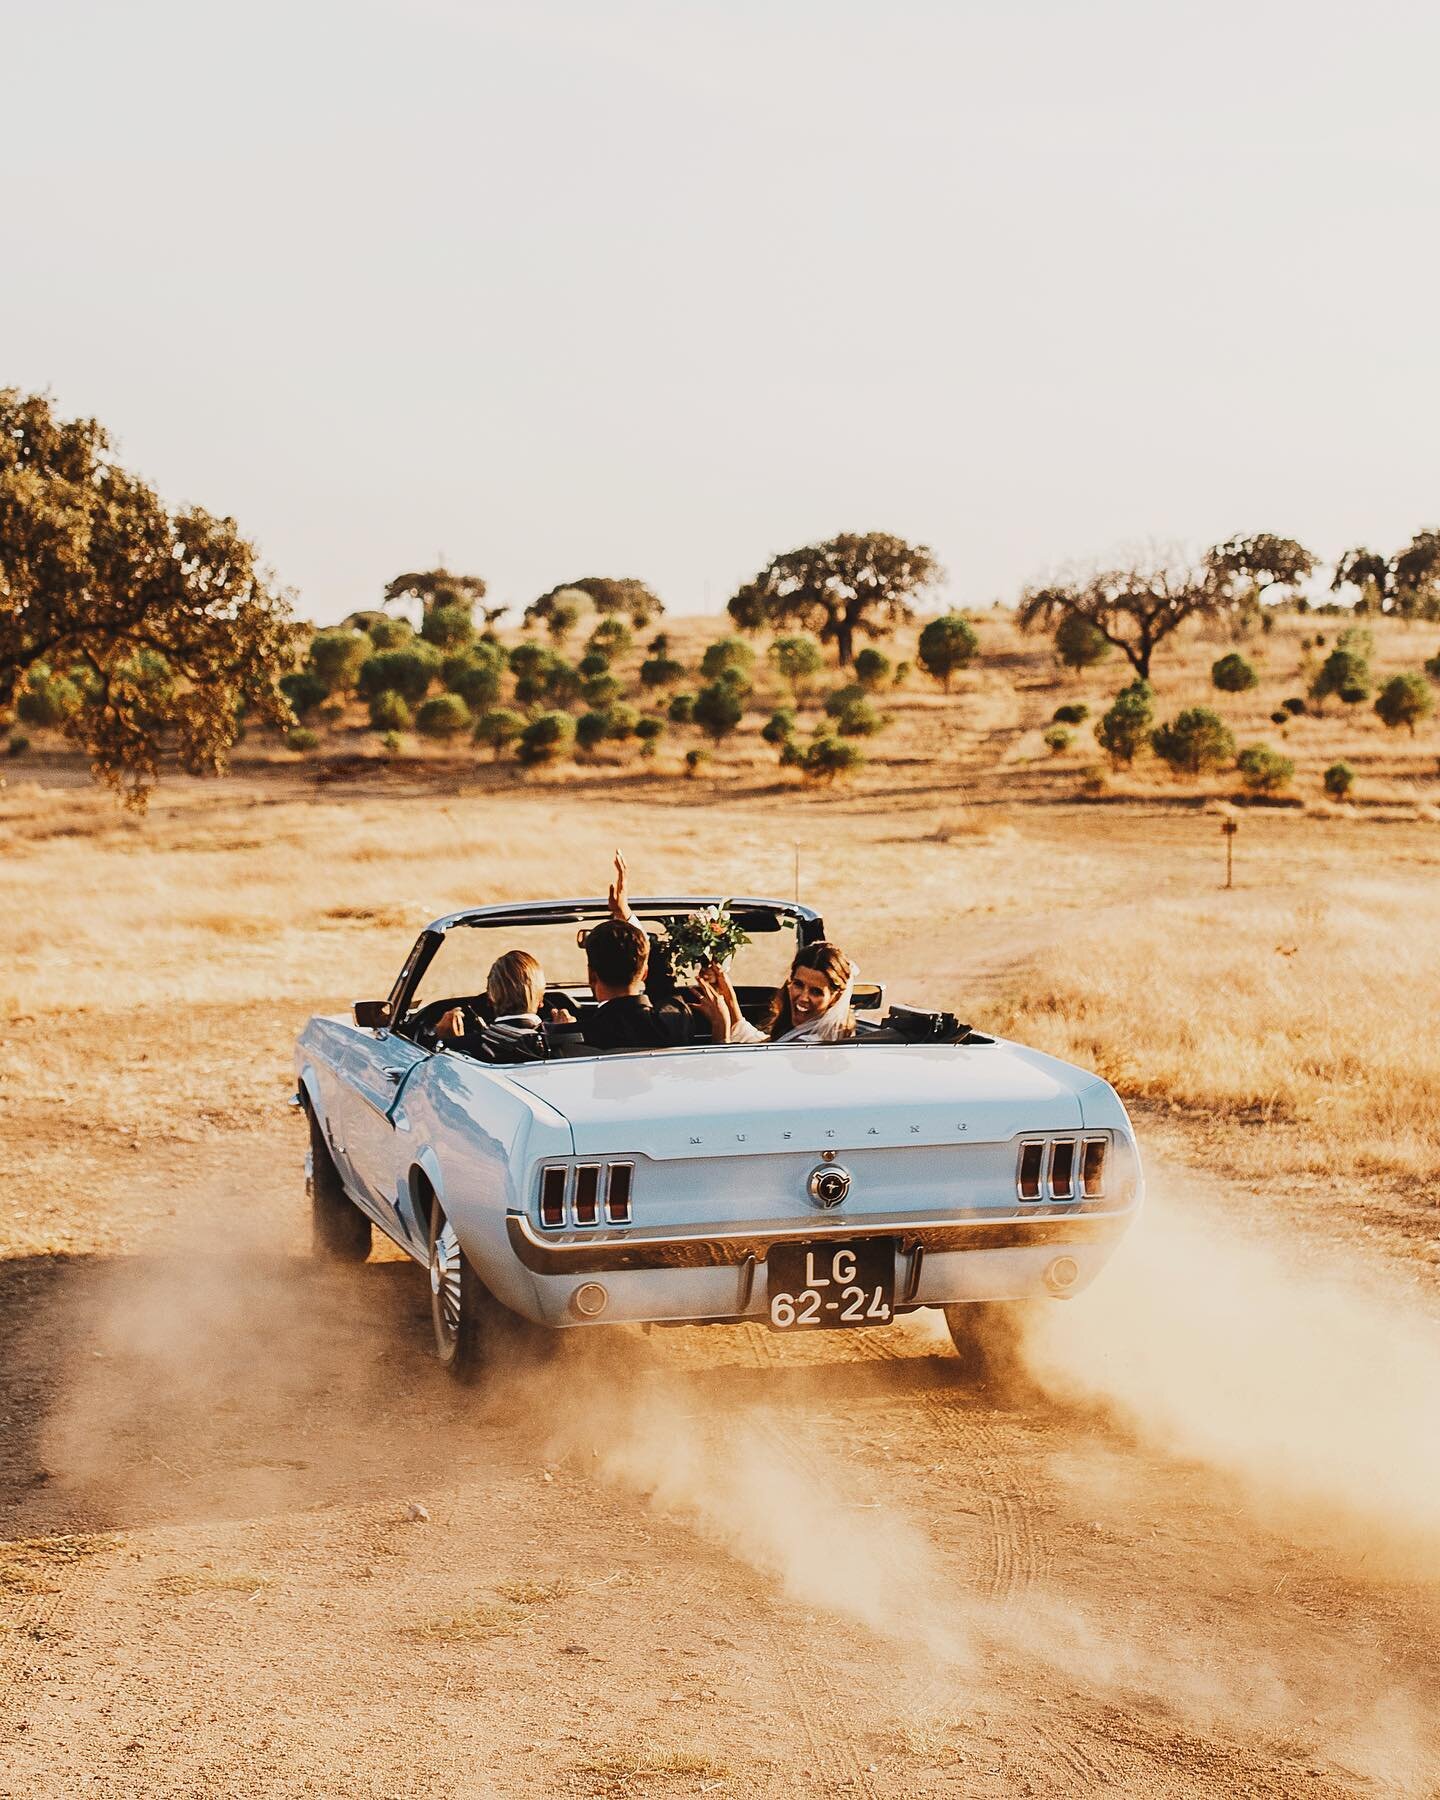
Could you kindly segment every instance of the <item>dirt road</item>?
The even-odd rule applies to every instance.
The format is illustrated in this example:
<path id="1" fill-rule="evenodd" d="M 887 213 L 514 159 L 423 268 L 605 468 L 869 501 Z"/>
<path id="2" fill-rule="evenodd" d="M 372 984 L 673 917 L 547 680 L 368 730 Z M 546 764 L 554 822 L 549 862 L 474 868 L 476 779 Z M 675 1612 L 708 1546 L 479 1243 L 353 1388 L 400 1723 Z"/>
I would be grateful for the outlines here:
<path id="1" fill-rule="evenodd" d="M 1436 1590 L 1383 1534 L 1356 1529 L 1354 1495 L 1296 1510 L 1250 1453 L 1168 1445 L 1180 1433 L 1126 1399 L 968 1389 L 926 1317 L 883 1332 L 779 1341 L 755 1329 L 599 1334 L 481 1398 L 458 1394 L 427 1358 L 424 1278 L 400 1259 L 318 1273 L 302 1254 L 298 1132 L 284 1121 L 260 1139 L 176 1152 L 124 1179 L 155 1203 L 184 1194 L 183 1220 L 138 1258 L 19 1258 L 0 1265 L 2 1423 L 0 1792 L 8 1795 L 612 1795 L 1419 1794 L 1435 1790 Z M 1143 1263 L 1085 1304 L 1115 1310 L 1149 1277 Z M 1219 1192 L 1207 1223 L 1217 1233 L 1229 1213 Z"/>

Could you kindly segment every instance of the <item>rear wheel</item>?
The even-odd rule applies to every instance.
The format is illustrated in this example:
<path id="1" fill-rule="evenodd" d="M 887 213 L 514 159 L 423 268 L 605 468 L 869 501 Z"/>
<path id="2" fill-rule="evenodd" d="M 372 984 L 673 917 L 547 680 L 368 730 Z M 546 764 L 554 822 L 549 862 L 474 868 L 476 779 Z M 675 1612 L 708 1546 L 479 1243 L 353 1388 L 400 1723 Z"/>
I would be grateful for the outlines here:
<path id="1" fill-rule="evenodd" d="M 1013 1386 L 1024 1385 L 1028 1380 L 1022 1350 L 1027 1321 L 1032 1308 L 1026 1302 L 992 1302 L 955 1303 L 944 1308 L 946 1322 L 961 1365 L 961 1374 L 969 1380 Z"/>
<path id="2" fill-rule="evenodd" d="M 464 1252 L 454 1228 L 437 1199 L 432 1197 L 429 1260 L 432 1325 L 437 1359 L 459 1381 L 472 1385 L 501 1365 L 544 1356 L 554 1348 L 555 1333 L 519 1317 L 495 1299 L 476 1274 Z"/>
<path id="3" fill-rule="evenodd" d="M 371 1250 L 372 1223 L 349 1199 L 329 1151 L 323 1130 L 314 1114 L 307 1108 L 310 1137 L 310 1170 L 307 1184 L 311 1200 L 313 1252 L 318 1256 L 330 1260 L 356 1263 L 365 1261 Z"/>

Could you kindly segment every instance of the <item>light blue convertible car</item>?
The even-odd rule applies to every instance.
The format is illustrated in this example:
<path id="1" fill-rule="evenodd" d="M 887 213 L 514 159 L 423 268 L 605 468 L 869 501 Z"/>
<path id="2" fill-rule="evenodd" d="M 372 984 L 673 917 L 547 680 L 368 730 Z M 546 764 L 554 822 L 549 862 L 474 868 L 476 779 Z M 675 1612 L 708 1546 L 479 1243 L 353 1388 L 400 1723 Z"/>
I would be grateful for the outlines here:
<path id="1" fill-rule="evenodd" d="M 437 1355 L 461 1378 L 475 1378 L 505 1338 L 608 1323 L 763 1322 L 778 1332 L 880 1326 L 917 1307 L 943 1307 L 958 1350 L 978 1372 L 1014 1304 L 1075 1295 L 1093 1279 L 1142 1203 L 1143 1179 L 1133 1130 L 1116 1092 L 1100 1077 L 923 1008 L 887 1005 L 882 987 L 855 988 L 855 1035 L 839 1043 L 691 1043 L 682 1048 L 595 1051 L 575 1024 L 440 1040 L 438 1020 L 484 993 L 486 969 L 501 949 L 528 948 L 553 972 L 546 999 L 583 1017 L 592 1000 L 576 938 L 608 912 L 602 898 L 481 907 L 443 917 L 421 932 L 387 998 L 309 1020 L 296 1044 L 297 1101 L 310 1123 L 307 1165 L 317 1251 L 335 1258 L 363 1260 L 376 1225 L 429 1271 Z M 745 1016 L 758 1022 L 799 945 L 824 939 L 823 920 L 808 907 L 777 900 L 680 896 L 634 901 L 634 916 L 656 939 L 685 916 L 722 905 L 751 940 L 735 964 L 735 989 Z"/>

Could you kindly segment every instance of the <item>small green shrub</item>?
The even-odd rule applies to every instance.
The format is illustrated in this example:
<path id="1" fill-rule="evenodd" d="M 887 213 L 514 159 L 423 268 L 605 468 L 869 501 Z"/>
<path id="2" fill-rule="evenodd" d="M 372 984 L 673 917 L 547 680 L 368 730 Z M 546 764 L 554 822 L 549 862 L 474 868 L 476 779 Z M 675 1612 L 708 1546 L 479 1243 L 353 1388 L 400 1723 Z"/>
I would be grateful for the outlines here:
<path id="1" fill-rule="evenodd" d="M 1236 765 L 1243 784 L 1251 792 L 1266 794 L 1278 792 L 1289 784 L 1295 774 L 1295 766 L 1292 760 L 1273 750 L 1270 746 L 1261 743 L 1247 746 L 1239 752 Z"/>
<path id="2" fill-rule="evenodd" d="M 526 725 L 519 738 L 517 750 L 518 761 L 527 766 L 537 766 L 555 761 L 568 753 L 575 742 L 576 721 L 568 712 L 553 710 L 542 713 Z"/>
<path id="3" fill-rule="evenodd" d="M 516 742 L 523 732 L 526 722 L 522 714 L 508 708 L 491 708 L 482 713 L 476 722 L 473 735 L 475 742 L 489 745 L 497 761 L 506 748 Z"/>
<path id="4" fill-rule="evenodd" d="M 824 653 L 819 643 L 812 637 L 802 634 L 778 636 L 769 647 L 767 656 L 778 675 L 798 692 L 823 671 L 825 664 Z"/>
<path id="5" fill-rule="evenodd" d="M 866 701 L 866 690 L 858 683 L 848 683 L 831 691 L 824 699 L 824 708 L 826 715 L 839 720 L 851 706 Z"/>
<path id="6" fill-rule="evenodd" d="M 403 739 L 400 733 L 392 730 L 385 733 L 381 739 L 382 748 L 390 755 L 398 754 L 403 746 Z"/>
<path id="7" fill-rule="evenodd" d="M 623 742 L 635 736 L 640 720 L 640 716 L 634 707 L 624 704 L 617 704 L 608 709 L 608 735 L 612 740 Z"/>
<path id="8" fill-rule="evenodd" d="M 968 667 L 979 649 L 979 639 L 970 624 L 959 615 L 951 613 L 930 621 L 921 631 L 917 649 L 918 662 L 948 693 L 954 673 Z"/>
<path id="9" fill-rule="evenodd" d="M 415 728 L 424 736 L 436 739 L 446 740 L 471 729 L 473 722 L 470 710 L 458 693 L 445 692 L 426 700 L 419 708 L 415 716 Z"/>
<path id="10" fill-rule="evenodd" d="M 392 692 L 401 696 L 409 706 L 418 705 L 429 691 L 440 669 L 441 658 L 436 650 L 427 643 L 413 642 L 409 647 L 381 652 L 367 659 L 360 668 L 358 682 L 360 694 L 368 700 L 383 692 Z"/>
<path id="11" fill-rule="evenodd" d="M 665 732 L 666 725 L 664 720 L 654 715 L 645 715 L 636 720 L 635 735 L 640 743 L 640 753 L 642 758 L 651 759 L 656 755 L 659 743 Z"/>
<path id="12" fill-rule="evenodd" d="M 1291 716 L 1304 716 L 1307 712 L 1307 701 L 1301 696 L 1292 696 L 1282 703 L 1284 711 Z"/>
<path id="13" fill-rule="evenodd" d="M 744 701 L 731 682 L 716 680 L 703 688 L 695 698 L 692 717 L 710 736 L 718 741 L 732 733 L 741 721 L 744 711 Z"/>
<path id="14" fill-rule="evenodd" d="M 611 615 L 599 619 L 586 644 L 586 650 L 591 653 L 600 653 L 611 659 L 625 655 L 633 646 L 633 633 L 620 618 Z"/>
<path id="15" fill-rule="evenodd" d="M 1289 724 L 1292 715 L 1282 708 L 1271 713 L 1270 719 L 1273 724 L 1283 727 Z"/>
<path id="16" fill-rule="evenodd" d="M 912 664 L 907 660 L 901 660 L 896 664 L 893 676 L 893 685 L 898 688 L 904 686 L 912 673 Z"/>
<path id="17" fill-rule="evenodd" d="M 868 701 L 862 698 L 853 701 L 839 714 L 837 722 L 840 736 L 848 738 L 873 736 L 881 730 L 885 722 L 883 718 Z"/>
<path id="18" fill-rule="evenodd" d="M 499 647 L 482 641 L 473 645 L 464 653 L 446 658 L 442 665 L 441 676 L 446 689 L 458 695 L 473 712 L 478 712 L 494 704 L 499 698 L 503 685 L 507 659 Z"/>
<path id="19" fill-rule="evenodd" d="M 867 647 L 856 653 L 853 666 L 856 680 L 867 693 L 873 693 L 879 690 L 891 676 L 892 666 L 888 657 L 874 647 Z"/>
<path id="20" fill-rule="evenodd" d="M 1085 702 L 1073 702 L 1057 707 L 1052 717 L 1052 722 L 1061 725 L 1079 725 L 1089 717 L 1090 709 Z"/>
<path id="21" fill-rule="evenodd" d="M 794 734 L 796 723 L 795 710 L 786 706 L 775 710 L 762 728 L 761 735 L 765 742 L 778 748 L 790 740 Z"/>
<path id="22" fill-rule="evenodd" d="M 342 627 L 320 631 L 312 638 L 307 655 L 307 667 L 325 686 L 327 695 L 352 691 L 358 681 L 360 668 L 375 648 L 373 641 L 363 633 Z"/>
<path id="23" fill-rule="evenodd" d="M 1419 673 L 1402 673 L 1394 676 L 1386 682 L 1375 702 L 1375 711 L 1387 728 L 1396 729 L 1403 725 L 1414 736 L 1416 724 L 1434 711 L 1434 701 L 1427 681 Z"/>
<path id="24" fill-rule="evenodd" d="M 653 689 L 672 686 L 684 677 L 686 670 L 682 662 L 665 654 L 656 654 L 642 662 L 639 673 L 642 686 Z"/>
<path id="25" fill-rule="evenodd" d="M 288 731 L 286 738 L 287 747 L 293 751 L 303 753 L 315 750 L 319 744 L 318 734 L 314 730 L 298 725 Z"/>
<path id="26" fill-rule="evenodd" d="M 1153 691 L 1148 683 L 1140 678 L 1119 692 L 1111 706 L 1096 723 L 1094 730 L 1097 741 L 1115 765 L 1130 764 L 1145 744 L 1153 721 Z"/>
<path id="27" fill-rule="evenodd" d="M 422 622 L 421 637 L 442 652 L 452 652 L 462 649 L 472 641 L 475 631 L 471 607 L 461 602 L 434 606 L 427 611 Z"/>
<path id="28" fill-rule="evenodd" d="M 1355 776 L 1353 768 L 1343 761 L 1337 761 L 1325 770 L 1322 778 L 1325 790 L 1328 796 L 1337 801 L 1342 801 L 1349 797 L 1354 786 Z"/>
<path id="29" fill-rule="evenodd" d="M 704 749 L 692 748 L 686 752 L 684 762 L 686 778 L 691 779 L 697 778 L 702 771 L 704 766 L 710 759 L 710 753 Z"/>
<path id="30" fill-rule="evenodd" d="M 281 677 L 278 685 L 296 716 L 302 719 L 311 714 L 327 699 L 330 691 L 324 682 L 313 672 L 305 670 Z"/>
<path id="31" fill-rule="evenodd" d="M 411 709 L 404 698 L 397 692 L 387 690 L 376 694 L 370 701 L 369 714 L 372 728 L 381 731 L 398 731 L 408 729 L 412 723 Z"/>
<path id="32" fill-rule="evenodd" d="M 402 617 L 378 616 L 369 616 L 365 632 L 376 652 L 386 652 L 402 648 L 414 638 L 413 629 L 409 621 Z"/>
<path id="33" fill-rule="evenodd" d="M 609 736 L 609 716 L 604 711 L 592 710 L 581 714 L 575 723 L 575 741 L 578 749 L 587 753 L 592 751 Z"/>
<path id="34" fill-rule="evenodd" d="M 620 681 L 611 674 L 603 673 L 584 680 L 581 691 L 586 702 L 592 709 L 604 711 L 618 700 L 623 690 Z"/>
<path id="35" fill-rule="evenodd" d="M 1249 691 L 1259 684 L 1259 676 L 1253 665 L 1239 652 L 1231 652 L 1212 664 L 1211 673 L 1212 683 L 1217 690 L 1228 693 L 1239 693 Z"/>
<path id="36" fill-rule="evenodd" d="M 15 705 L 16 715 L 21 722 L 39 728 L 53 728 L 61 725 L 80 710 L 84 697 L 80 684 L 68 677 L 53 673 L 47 664 L 37 663 L 30 670 Z"/>
<path id="37" fill-rule="evenodd" d="M 1347 704 L 1358 704 L 1369 696 L 1369 670 L 1367 657 L 1341 642 L 1326 658 L 1311 684 L 1309 697 L 1322 702 L 1332 694 Z M 1350 635 L 1344 632 L 1342 639 Z"/>
<path id="38" fill-rule="evenodd" d="M 1054 756 L 1061 754 L 1070 748 L 1074 740 L 1074 733 L 1063 724 L 1051 724 L 1043 734 L 1043 741 Z"/>
<path id="39" fill-rule="evenodd" d="M 668 708 L 668 719 L 671 724 L 682 726 L 693 722 L 696 703 L 696 695 L 687 691 L 673 695 Z"/>
<path id="40" fill-rule="evenodd" d="M 1078 670 L 1094 666 L 1111 655 L 1112 645 L 1090 621 L 1076 613 L 1067 613 L 1061 620 L 1054 637 L 1055 650 L 1062 663 L 1067 667 Z"/>
<path id="41" fill-rule="evenodd" d="M 1235 759 L 1236 749 L 1233 735 L 1220 716 L 1207 707 L 1193 707 L 1184 710 L 1171 721 L 1152 731 L 1150 741 L 1154 753 L 1176 772 L 1196 775 L 1225 766 Z"/>
<path id="42" fill-rule="evenodd" d="M 711 643 L 703 654 L 700 667 L 702 676 L 712 683 L 731 672 L 744 678 L 745 685 L 748 692 L 755 659 L 754 649 L 741 638 L 730 636 Z"/>
<path id="43" fill-rule="evenodd" d="M 611 670 L 610 658 L 600 651 L 588 651 L 580 660 L 577 666 L 578 674 L 586 680 L 609 674 Z"/>
<path id="44" fill-rule="evenodd" d="M 805 778 L 819 783 L 827 784 L 861 766 L 864 760 L 860 751 L 854 746 L 824 732 L 819 732 L 804 751 L 801 766 Z"/>

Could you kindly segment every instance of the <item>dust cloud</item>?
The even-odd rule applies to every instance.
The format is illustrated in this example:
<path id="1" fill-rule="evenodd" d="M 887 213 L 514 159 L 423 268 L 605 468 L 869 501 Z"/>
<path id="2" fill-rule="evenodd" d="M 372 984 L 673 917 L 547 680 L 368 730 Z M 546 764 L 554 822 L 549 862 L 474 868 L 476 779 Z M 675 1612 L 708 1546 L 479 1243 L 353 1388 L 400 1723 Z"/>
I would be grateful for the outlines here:
<path id="1" fill-rule="evenodd" d="M 1370 1278 L 1352 1262 L 1328 1265 L 1313 1252 L 1237 1237 L 1220 1208 L 1192 1208 L 1162 1186 L 1093 1289 L 1072 1304 L 1042 1308 L 1025 1343 L 1028 1368 L 1051 1395 L 1101 1403 L 1139 1437 L 1176 1456 L 1201 1461 L 1241 1482 L 1259 1516 L 1284 1536 L 1319 1536 L 1365 1564 L 1368 1574 L 1432 1578 L 1440 1573 L 1440 1325 L 1409 1292 Z"/>

